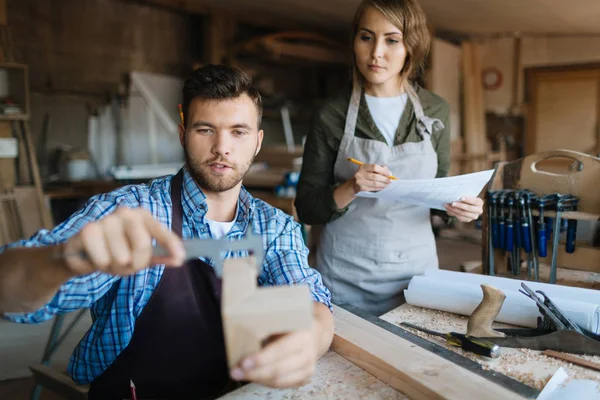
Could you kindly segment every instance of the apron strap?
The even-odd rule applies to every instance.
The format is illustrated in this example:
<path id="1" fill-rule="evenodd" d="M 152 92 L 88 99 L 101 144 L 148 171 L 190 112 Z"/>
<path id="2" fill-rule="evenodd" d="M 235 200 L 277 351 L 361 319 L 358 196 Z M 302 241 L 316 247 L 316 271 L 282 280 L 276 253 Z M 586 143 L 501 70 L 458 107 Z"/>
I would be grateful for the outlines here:
<path id="1" fill-rule="evenodd" d="M 429 138 L 434 131 L 443 129 L 444 125 L 440 119 L 428 117 L 424 114 L 423 107 L 413 86 L 406 79 L 402 84 L 405 91 L 412 104 L 417 122 L 417 130 L 423 139 Z M 347 111 L 344 132 L 344 137 L 350 137 L 354 136 L 360 104 L 360 100 L 362 93 L 362 87 L 359 82 L 355 79 L 353 83 L 352 91 Z"/>
<path id="2" fill-rule="evenodd" d="M 182 237 L 182 222 L 183 212 L 181 200 L 182 185 L 183 179 L 183 168 L 181 168 L 171 181 L 171 186 L 172 214 L 172 223 L 171 230 L 181 237 Z"/>
<path id="3" fill-rule="evenodd" d="M 444 128 L 444 124 L 439 119 L 426 116 L 423 110 L 422 105 L 414 88 L 406 79 L 403 84 L 406 93 L 411 101 L 417 120 L 417 129 L 419 133 L 423 138 L 430 137 L 435 130 L 440 130 Z"/>

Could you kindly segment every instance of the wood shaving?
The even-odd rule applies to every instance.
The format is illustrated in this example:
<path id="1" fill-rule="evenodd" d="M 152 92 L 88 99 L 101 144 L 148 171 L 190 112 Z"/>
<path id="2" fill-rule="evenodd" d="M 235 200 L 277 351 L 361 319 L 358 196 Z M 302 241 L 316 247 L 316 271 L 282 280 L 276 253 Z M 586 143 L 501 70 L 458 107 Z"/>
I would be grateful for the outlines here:
<path id="1" fill-rule="evenodd" d="M 452 331 L 465 334 L 468 319 L 467 317 L 451 313 L 417 307 L 406 304 L 380 317 L 381 319 L 399 326 L 420 337 L 440 345 L 480 364 L 484 370 L 498 372 L 539 390 L 543 388 L 559 367 L 563 367 L 569 375 L 569 379 L 588 379 L 600 382 L 600 372 L 572 364 L 566 361 L 544 355 L 541 351 L 526 349 L 502 348 L 500 356 L 496 359 L 491 359 L 471 353 L 450 345 L 442 338 L 400 325 L 401 322 L 408 322 L 425 328 L 443 333 Z M 600 356 L 576 355 L 575 356 L 594 362 L 600 363 Z M 494 323 L 493 328 L 514 327 L 509 325 L 500 323 Z"/>

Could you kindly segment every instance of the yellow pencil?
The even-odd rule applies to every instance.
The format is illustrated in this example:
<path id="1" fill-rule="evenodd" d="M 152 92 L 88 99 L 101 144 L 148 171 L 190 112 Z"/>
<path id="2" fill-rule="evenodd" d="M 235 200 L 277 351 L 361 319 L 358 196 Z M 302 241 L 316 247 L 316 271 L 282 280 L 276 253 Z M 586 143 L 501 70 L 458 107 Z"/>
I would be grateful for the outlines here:
<path id="1" fill-rule="evenodd" d="M 182 105 L 180 104 L 179 103 L 178 107 L 181 120 L 181 123 L 184 124 L 184 117 L 182 109 Z"/>
<path id="2" fill-rule="evenodd" d="M 363 165 L 364 163 L 352 158 L 347 158 L 347 160 L 355 164 L 359 165 Z M 399 179 L 393 176 L 389 176 L 389 179 L 393 180 L 397 180 Z"/>

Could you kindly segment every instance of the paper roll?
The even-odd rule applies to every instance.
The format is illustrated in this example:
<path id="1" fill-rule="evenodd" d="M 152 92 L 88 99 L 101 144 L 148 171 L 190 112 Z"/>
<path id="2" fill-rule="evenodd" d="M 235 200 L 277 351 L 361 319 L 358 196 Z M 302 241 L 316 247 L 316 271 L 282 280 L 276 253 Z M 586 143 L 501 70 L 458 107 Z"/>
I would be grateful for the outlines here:
<path id="1" fill-rule="evenodd" d="M 469 316 L 479 304 L 484 296 L 479 283 L 461 282 L 456 278 L 452 279 L 427 276 L 413 276 L 408 288 L 404 292 L 407 304 Z M 537 327 L 537 319 L 541 315 L 534 301 L 523 294 L 515 290 L 499 288 L 507 296 L 495 321 L 509 324 L 533 328 Z M 556 305 L 575 323 L 595 333 L 599 333 L 600 309 L 596 304 L 559 298 L 552 298 Z"/>
<path id="2" fill-rule="evenodd" d="M 572 287 L 545 283 L 525 281 L 516 279 L 504 278 L 492 276 L 452 271 L 440 270 L 435 270 L 427 270 L 423 275 L 438 280 L 446 280 L 454 282 L 478 284 L 479 285 L 486 283 L 491 285 L 499 289 L 508 289 L 518 291 L 521 289 L 521 283 L 524 283 L 534 291 L 539 290 L 543 291 L 550 299 L 559 298 L 589 303 L 593 303 L 600 307 L 600 291 L 596 290 Z"/>

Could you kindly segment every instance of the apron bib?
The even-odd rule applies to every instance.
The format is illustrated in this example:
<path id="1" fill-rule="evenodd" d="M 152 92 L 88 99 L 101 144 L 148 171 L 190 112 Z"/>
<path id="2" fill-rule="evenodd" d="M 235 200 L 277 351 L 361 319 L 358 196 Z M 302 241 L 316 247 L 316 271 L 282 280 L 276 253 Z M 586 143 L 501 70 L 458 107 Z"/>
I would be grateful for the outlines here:
<path id="1" fill-rule="evenodd" d="M 130 398 L 129 386 L 130 378 L 136 384 L 138 399 L 211 399 L 223 394 L 230 382 L 226 356 L 220 309 L 221 283 L 210 265 L 198 259 L 190 259 L 181 268 L 166 268 L 154 293 L 136 321 L 133 335 L 129 344 L 105 371 L 91 383 L 88 398 L 92 400 L 118 400 Z M 181 194 L 183 173 L 181 169 L 172 181 L 171 196 L 173 204 L 172 219 L 172 231 L 182 237 L 182 217 Z"/>
<path id="2" fill-rule="evenodd" d="M 402 292 L 414 275 L 421 274 L 427 269 L 439 268 L 434 236 L 431 225 L 429 208 L 379 199 L 355 198 L 344 215 L 324 226 L 317 253 L 317 269 L 321 272 L 325 285 L 331 289 L 333 302 L 337 304 L 347 303 L 373 314 L 380 315 L 400 305 L 402 301 Z M 358 167 L 347 161 L 348 156 L 370 164 L 386 165 L 397 179 L 426 179 L 435 178 L 437 170 L 437 155 L 431 143 L 431 134 L 434 128 L 443 127 L 441 121 L 425 116 L 416 92 L 409 84 L 404 84 L 405 89 L 413 106 L 417 120 L 417 129 L 423 140 L 415 143 L 406 143 L 391 147 L 386 143 L 374 140 L 355 137 L 355 129 L 362 89 L 358 85 L 354 86 L 348 110 L 344 133 L 334 167 L 335 182 L 344 182 L 353 177 Z"/>

